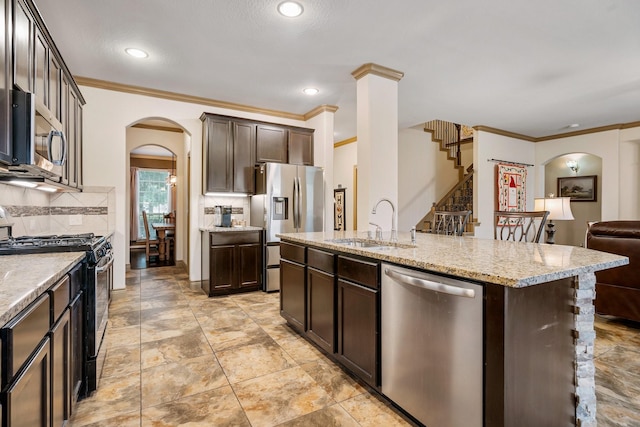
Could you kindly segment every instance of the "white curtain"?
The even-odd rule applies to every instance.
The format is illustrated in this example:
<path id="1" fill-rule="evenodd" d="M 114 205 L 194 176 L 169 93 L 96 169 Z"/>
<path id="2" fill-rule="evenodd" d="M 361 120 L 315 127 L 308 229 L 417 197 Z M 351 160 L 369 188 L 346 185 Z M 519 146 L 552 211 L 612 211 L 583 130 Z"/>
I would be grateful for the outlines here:
<path id="1" fill-rule="evenodd" d="M 130 241 L 138 241 L 138 220 L 139 216 L 138 207 L 138 172 L 139 168 L 135 167 L 130 167 L 130 207 L 131 205 L 130 214 Z"/>

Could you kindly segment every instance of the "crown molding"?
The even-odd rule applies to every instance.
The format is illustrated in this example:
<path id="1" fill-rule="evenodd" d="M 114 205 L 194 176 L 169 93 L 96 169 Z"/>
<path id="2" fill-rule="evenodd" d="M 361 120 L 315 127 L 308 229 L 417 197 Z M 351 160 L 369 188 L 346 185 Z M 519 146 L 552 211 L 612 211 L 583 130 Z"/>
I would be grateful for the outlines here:
<path id="1" fill-rule="evenodd" d="M 354 142 L 357 142 L 357 136 L 353 136 L 355 137 L 350 138 L 334 143 L 334 148 L 337 148 L 342 146 L 347 145 Z"/>
<path id="2" fill-rule="evenodd" d="M 481 131 L 495 134 L 508 137 L 512 137 L 512 138 L 524 140 L 532 142 L 536 142 L 536 138 L 530 137 L 525 135 L 494 128 L 487 126 L 480 125 L 478 126 L 473 126 L 473 129 L 477 131 Z"/>
<path id="3" fill-rule="evenodd" d="M 405 73 L 393 69 L 376 64 L 372 63 L 366 63 L 361 66 L 355 70 L 351 73 L 354 78 L 358 80 L 367 75 L 371 74 L 386 78 L 391 80 L 398 81 L 402 79 Z"/>
<path id="4" fill-rule="evenodd" d="M 138 124 L 133 125 L 130 127 L 150 130 L 163 131 L 179 133 L 183 133 L 183 130 L 179 128 L 167 127 L 166 126 L 152 125 L 142 123 L 138 123 Z"/>
<path id="5" fill-rule="evenodd" d="M 616 124 L 598 127 L 576 131 L 539 137 L 531 137 L 524 135 L 498 129 L 486 126 L 474 126 L 473 129 L 490 133 L 506 136 L 533 142 L 540 142 L 558 139 L 585 135 L 599 133 L 614 130 L 628 129 L 638 127 L 640 127 L 640 121 L 626 123 Z"/>
<path id="6" fill-rule="evenodd" d="M 340 108 L 332 105 L 324 104 L 315 108 L 304 114 L 304 120 L 306 121 L 320 114 L 325 112 L 334 113 Z"/>
<path id="7" fill-rule="evenodd" d="M 306 120 L 304 115 L 291 113 L 275 110 L 266 109 L 240 104 L 222 101 L 201 97 L 160 90 L 125 84 L 78 76 L 74 76 L 75 81 L 79 85 L 92 87 L 96 88 L 146 96 L 197 104 L 226 109 L 241 111 L 302 121 Z"/>

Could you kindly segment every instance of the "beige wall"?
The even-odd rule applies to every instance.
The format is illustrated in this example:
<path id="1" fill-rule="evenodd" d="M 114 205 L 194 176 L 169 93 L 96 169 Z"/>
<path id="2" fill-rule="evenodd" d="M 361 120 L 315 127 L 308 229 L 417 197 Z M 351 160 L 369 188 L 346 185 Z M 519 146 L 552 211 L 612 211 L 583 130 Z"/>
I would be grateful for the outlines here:
<path id="1" fill-rule="evenodd" d="M 571 209 L 575 219 L 571 221 L 554 221 L 556 231 L 555 236 L 555 243 L 576 246 L 584 246 L 584 238 L 587 227 L 587 222 L 600 220 L 601 213 L 602 187 L 601 179 L 602 173 L 602 159 L 593 155 L 582 153 L 572 153 L 555 158 L 545 165 L 545 196 L 552 193 L 558 196 L 557 185 L 557 178 L 561 177 L 582 176 L 594 175 L 598 177 L 597 182 L 596 202 L 571 202 Z M 566 166 L 566 160 L 575 159 L 579 162 L 579 169 L 577 175 Z"/>
<path id="2" fill-rule="evenodd" d="M 185 176 L 185 182 L 190 188 L 190 196 L 185 209 L 189 215 L 178 215 L 178 230 L 183 229 L 180 220 L 189 225 L 182 237 L 188 233 L 189 247 L 187 262 L 190 280 L 195 281 L 200 279 L 200 235 L 199 228 L 202 186 L 202 124 L 199 118 L 203 112 L 235 116 L 255 120 L 278 123 L 295 126 L 313 127 L 303 121 L 275 117 L 262 114 L 245 112 L 127 93 L 82 86 L 81 90 L 87 102 L 84 108 L 84 181 L 89 185 L 115 186 L 115 199 L 116 206 L 114 240 L 115 259 L 114 270 L 114 287 L 123 288 L 125 284 L 125 265 L 128 252 L 127 207 L 128 170 L 129 152 L 126 145 L 127 137 L 127 128 L 143 119 L 152 118 L 159 118 L 171 121 L 181 127 L 185 132 L 185 153 L 191 157 L 189 176 Z M 187 172 L 187 160 L 186 155 L 179 161 L 179 168 Z M 333 129 L 324 131 L 331 135 Z"/>

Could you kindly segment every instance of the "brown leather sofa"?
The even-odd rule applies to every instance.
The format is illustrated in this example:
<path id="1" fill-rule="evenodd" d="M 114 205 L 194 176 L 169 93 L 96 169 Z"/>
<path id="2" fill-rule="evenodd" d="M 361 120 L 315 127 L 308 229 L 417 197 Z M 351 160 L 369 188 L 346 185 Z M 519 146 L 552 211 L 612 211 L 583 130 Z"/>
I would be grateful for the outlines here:
<path id="1" fill-rule="evenodd" d="M 596 272 L 596 297 L 595 302 L 596 312 L 600 314 L 611 315 L 635 321 L 640 322 L 640 221 L 605 221 L 594 223 L 588 230 L 586 240 L 588 248 L 621 255 L 629 257 L 629 264 L 611 269 Z"/>

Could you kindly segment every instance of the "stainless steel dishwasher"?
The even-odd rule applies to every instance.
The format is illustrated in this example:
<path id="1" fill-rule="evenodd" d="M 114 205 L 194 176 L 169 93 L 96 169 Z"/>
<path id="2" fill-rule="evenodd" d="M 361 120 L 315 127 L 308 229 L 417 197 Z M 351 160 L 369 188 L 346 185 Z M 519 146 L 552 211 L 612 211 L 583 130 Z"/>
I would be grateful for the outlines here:
<path id="1" fill-rule="evenodd" d="M 382 263 L 381 320 L 381 387 L 384 394 L 428 427 L 483 427 L 483 287 L 477 284 L 399 267 Z"/>

